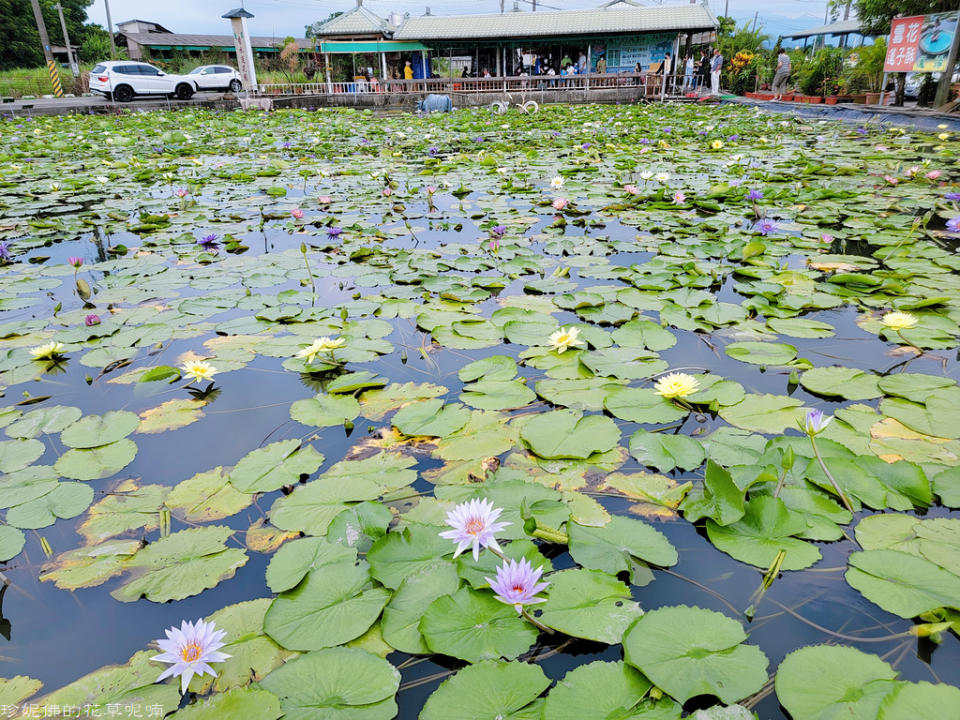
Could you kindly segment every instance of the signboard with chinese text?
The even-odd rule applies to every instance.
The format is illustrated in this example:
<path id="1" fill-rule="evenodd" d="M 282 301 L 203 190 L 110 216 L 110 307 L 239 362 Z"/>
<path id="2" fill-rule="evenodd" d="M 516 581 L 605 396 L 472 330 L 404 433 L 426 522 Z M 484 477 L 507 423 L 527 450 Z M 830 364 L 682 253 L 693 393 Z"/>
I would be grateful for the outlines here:
<path id="1" fill-rule="evenodd" d="M 899 18 L 892 21 L 884 67 L 884 72 L 942 72 L 946 70 L 948 57 L 958 26 L 959 12 L 955 12 Z"/>

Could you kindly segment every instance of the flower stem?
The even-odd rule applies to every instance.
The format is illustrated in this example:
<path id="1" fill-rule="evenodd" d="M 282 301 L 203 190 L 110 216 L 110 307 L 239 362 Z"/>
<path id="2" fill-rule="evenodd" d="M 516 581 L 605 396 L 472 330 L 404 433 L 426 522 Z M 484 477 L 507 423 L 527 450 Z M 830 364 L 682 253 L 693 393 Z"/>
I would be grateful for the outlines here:
<path id="1" fill-rule="evenodd" d="M 549 634 L 553 634 L 554 631 L 550 628 L 544 625 L 537 620 L 531 615 L 527 612 L 526 608 L 521 608 L 521 616 L 540 630 Z"/>
<path id="2" fill-rule="evenodd" d="M 924 351 L 906 339 L 902 334 L 902 330 L 897 330 L 897 334 L 904 343 L 915 350 L 919 355 L 923 355 Z"/>
<path id="3" fill-rule="evenodd" d="M 821 468 L 827 477 L 848 511 L 854 513 L 852 506 L 845 494 L 840 488 L 837 482 L 828 469 L 818 449 L 813 434 L 809 435 L 813 450 Z"/>

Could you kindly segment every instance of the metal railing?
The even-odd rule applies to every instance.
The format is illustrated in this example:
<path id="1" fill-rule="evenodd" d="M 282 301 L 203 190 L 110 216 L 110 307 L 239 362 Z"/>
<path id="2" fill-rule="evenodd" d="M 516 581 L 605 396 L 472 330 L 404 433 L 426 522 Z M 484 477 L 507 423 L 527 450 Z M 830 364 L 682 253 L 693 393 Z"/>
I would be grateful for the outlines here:
<path id="1" fill-rule="evenodd" d="M 530 93 L 541 91 L 584 91 L 633 88 L 649 98 L 676 97 L 697 93 L 699 89 L 699 76 L 668 75 L 665 80 L 662 75 L 654 73 L 595 73 L 586 75 L 569 75 L 510 76 L 469 78 L 429 78 L 409 80 L 387 79 L 358 80 L 342 82 L 276 83 L 259 85 L 258 94 L 267 96 L 276 95 L 340 95 L 389 94 L 412 95 L 437 94 Z"/>

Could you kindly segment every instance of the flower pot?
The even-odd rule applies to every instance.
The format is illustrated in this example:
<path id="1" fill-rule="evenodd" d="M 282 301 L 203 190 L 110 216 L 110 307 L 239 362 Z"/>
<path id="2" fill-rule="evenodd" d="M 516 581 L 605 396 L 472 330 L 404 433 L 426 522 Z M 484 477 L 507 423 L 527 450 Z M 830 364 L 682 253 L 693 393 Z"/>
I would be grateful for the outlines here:
<path id="1" fill-rule="evenodd" d="M 852 94 L 848 96 L 851 102 L 859 104 L 865 104 L 866 100 L 866 94 Z"/>
<path id="2" fill-rule="evenodd" d="M 787 93 L 782 96 L 783 101 L 789 102 L 793 102 L 795 99 L 795 94 L 793 93 Z"/>
<path id="3" fill-rule="evenodd" d="M 839 96 L 828 96 L 824 98 L 824 104 L 829 105 L 836 105 L 839 99 Z"/>
<path id="4" fill-rule="evenodd" d="M 865 104 L 870 105 L 874 105 L 879 103 L 880 96 L 880 92 L 867 92 L 865 95 Z"/>
<path id="5" fill-rule="evenodd" d="M 808 101 L 812 104 L 819 104 L 822 102 L 823 98 L 820 96 L 808 96 Z"/>

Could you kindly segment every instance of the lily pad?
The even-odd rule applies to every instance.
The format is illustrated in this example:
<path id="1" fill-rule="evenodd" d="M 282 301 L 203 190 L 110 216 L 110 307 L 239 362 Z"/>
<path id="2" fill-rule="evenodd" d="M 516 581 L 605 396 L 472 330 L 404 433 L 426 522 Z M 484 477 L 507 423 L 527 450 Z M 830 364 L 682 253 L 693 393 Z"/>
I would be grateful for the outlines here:
<path id="1" fill-rule="evenodd" d="M 638 603 L 632 601 L 629 587 L 612 576 L 597 570 L 571 569 L 561 571 L 550 576 L 549 600 L 541 606 L 542 612 L 537 616 L 540 622 L 567 635 L 610 644 L 620 643 L 625 631 L 637 617 L 643 614 Z"/>
<path id="2" fill-rule="evenodd" d="M 729 704 L 757 692 L 767 681 L 767 658 L 758 647 L 743 644 L 747 637 L 739 623 L 717 612 L 697 607 L 677 606 L 654 609 L 638 619 L 624 636 L 623 643 L 626 662 L 637 668 L 656 685 L 681 703 L 697 695 L 710 694 Z"/>
<path id="3" fill-rule="evenodd" d="M 126 437 L 137 429 L 139 420 L 136 414 L 128 411 L 109 411 L 102 416 L 92 415 L 85 416 L 66 428 L 61 433 L 60 438 L 64 445 L 74 448 L 90 448 L 106 445 Z"/>
<path id="4" fill-rule="evenodd" d="M 420 715 L 420 720 L 447 720 L 452 717 L 461 720 L 487 720 L 491 718 L 509 718 L 520 717 L 516 713 L 533 701 L 550 685 L 550 681 L 538 665 L 523 663 L 484 661 L 477 664 L 466 667 L 444 682 L 428 698 Z"/>
<path id="5" fill-rule="evenodd" d="M 619 443 L 620 430 L 612 420 L 603 416 L 593 415 L 584 416 L 579 412 L 571 410 L 557 410 L 534 415 L 522 428 L 520 438 L 539 456 L 546 459 L 567 458 L 585 459 L 596 452 L 605 452 L 615 447 Z"/>

